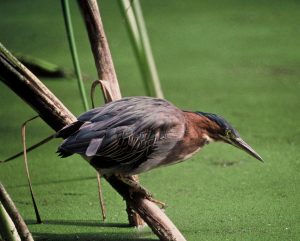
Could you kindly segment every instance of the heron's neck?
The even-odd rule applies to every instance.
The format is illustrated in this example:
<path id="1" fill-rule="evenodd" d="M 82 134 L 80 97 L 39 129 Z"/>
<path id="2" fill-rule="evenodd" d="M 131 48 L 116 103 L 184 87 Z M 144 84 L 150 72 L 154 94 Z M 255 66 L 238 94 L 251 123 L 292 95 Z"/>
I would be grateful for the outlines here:
<path id="1" fill-rule="evenodd" d="M 216 140 L 214 137 L 215 137 L 213 130 L 215 130 L 219 127 L 216 124 L 204 116 L 201 116 L 193 112 L 189 112 L 188 111 L 184 112 L 186 119 L 186 124 L 189 134 L 193 133 L 192 136 L 198 139 L 200 141 L 201 145 L 202 143 L 207 144 L 212 142 Z"/>

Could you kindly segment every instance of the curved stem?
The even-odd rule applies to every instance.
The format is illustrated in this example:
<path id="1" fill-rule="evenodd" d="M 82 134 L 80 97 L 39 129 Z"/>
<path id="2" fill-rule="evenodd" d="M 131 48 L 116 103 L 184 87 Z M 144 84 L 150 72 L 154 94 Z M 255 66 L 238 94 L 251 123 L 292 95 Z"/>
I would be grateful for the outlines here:
<path id="1" fill-rule="evenodd" d="M 31 121 L 39 117 L 40 116 L 33 116 L 35 117 L 31 118 L 23 123 L 21 129 L 22 140 L 23 148 L 24 161 L 26 174 L 27 175 L 27 179 L 31 196 L 36 218 L 38 224 L 41 224 L 42 222 L 37 206 L 34 195 L 32 187 L 30 175 L 29 171 L 27 155 L 26 148 L 26 124 Z"/>

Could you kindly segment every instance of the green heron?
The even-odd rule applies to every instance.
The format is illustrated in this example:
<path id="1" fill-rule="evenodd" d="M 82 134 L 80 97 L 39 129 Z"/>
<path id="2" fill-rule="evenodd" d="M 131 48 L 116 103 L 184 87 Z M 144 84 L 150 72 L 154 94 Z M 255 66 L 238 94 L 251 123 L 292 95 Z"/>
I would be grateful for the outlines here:
<path id="1" fill-rule="evenodd" d="M 199 111 L 194 112 L 181 110 L 166 100 L 148 97 L 129 97 L 108 103 L 102 107 L 95 108 L 81 115 L 77 121 L 65 127 L 57 133 L 57 137 L 61 137 L 65 139 L 63 143 L 58 147 L 58 152 L 61 157 L 67 157 L 75 153 L 83 155 L 89 162 L 102 175 L 115 175 L 119 177 L 126 183 L 136 188 L 129 177 L 152 169 L 157 167 L 169 165 L 183 161 L 191 157 L 205 145 L 214 141 L 219 141 L 230 144 L 243 150 L 262 162 L 262 158 L 244 141 L 243 141 L 237 131 L 222 117 L 215 114 L 201 112 Z M 144 192 L 148 195 L 144 188 L 139 185 L 138 190 Z"/>

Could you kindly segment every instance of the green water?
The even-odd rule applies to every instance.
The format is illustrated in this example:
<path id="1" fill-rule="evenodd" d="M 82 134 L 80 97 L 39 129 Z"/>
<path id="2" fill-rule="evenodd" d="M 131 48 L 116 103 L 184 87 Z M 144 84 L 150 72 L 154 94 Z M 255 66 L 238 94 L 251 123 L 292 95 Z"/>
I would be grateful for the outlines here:
<path id="1" fill-rule="evenodd" d="M 299 45 L 300 3 L 296 1 L 194 1 L 161 1 L 141 1 L 154 53 L 166 98 L 181 108 L 217 113 L 224 116 L 239 131 L 241 135 L 266 161 L 262 164 L 241 151 L 223 144 L 212 144 L 188 161 L 177 165 L 155 170 L 141 175 L 142 182 L 156 197 L 169 205 L 166 212 L 188 240 L 245 240 L 296 241 L 300 239 L 300 154 L 299 150 L 300 134 L 299 122 L 300 118 L 300 49 Z M 138 230 L 128 227 L 124 203 L 108 184 L 104 182 L 104 192 L 107 208 L 107 221 L 102 223 L 98 201 L 95 171 L 80 158 L 76 156 L 65 159 L 58 158 L 55 152 L 61 140 L 55 140 L 28 155 L 34 191 L 44 224 L 34 225 L 34 214 L 27 185 L 22 157 L 0 167 L 0 180 L 7 188 L 36 240 L 158 240 L 148 228 Z M 28 1 L 1 1 L 0 6 L 0 41 L 13 52 L 20 52 L 38 57 L 62 66 L 67 69 L 72 69 L 72 62 L 64 30 L 64 25 L 59 1 Z M 115 1 L 100 1 L 100 6 L 123 96 L 145 95 L 142 82 L 118 6 Z M 0 147 L 1 159 L 21 150 L 20 125 L 36 113 L 0 82 L 0 109 Z M 72 2 L 71 7 L 76 39 L 82 70 L 85 75 L 87 91 L 97 77 L 83 22 L 76 4 Z M 57 95 L 74 114 L 79 115 L 83 110 L 75 79 L 43 79 L 44 83 Z M 36 120 L 27 127 L 28 146 L 53 132 L 40 120 Z M 98 94 L 98 105 L 102 104 L 102 97 Z"/>

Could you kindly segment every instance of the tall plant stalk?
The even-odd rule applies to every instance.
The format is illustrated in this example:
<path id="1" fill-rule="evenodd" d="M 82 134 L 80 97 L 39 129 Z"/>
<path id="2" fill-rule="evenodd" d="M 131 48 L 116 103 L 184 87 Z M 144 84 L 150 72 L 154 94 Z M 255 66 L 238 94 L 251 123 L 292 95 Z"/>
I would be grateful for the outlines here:
<path id="1" fill-rule="evenodd" d="M 139 66 L 144 82 L 145 87 L 147 95 L 159 97 L 160 98 L 164 97 L 159 78 L 151 47 L 143 15 L 141 6 L 139 0 L 129 1 L 131 0 L 119 0 L 119 4 L 122 12 L 126 20 L 126 24 L 128 31 L 133 47 Z"/>
<path id="2" fill-rule="evenodd" d="M 77 53 L 77 49 L 74 36 L 72 22 L 71 17 L 69 4 L 69 0 L 61 0 L 66 30 L 68 39 L 69 45 L 71 52 L 73 63 L 76 75 L 78 86 L 83 104 L 85 110 L 86 112 L 89 108 L 84 85 L 81 72 L 78 55 Z"/>

